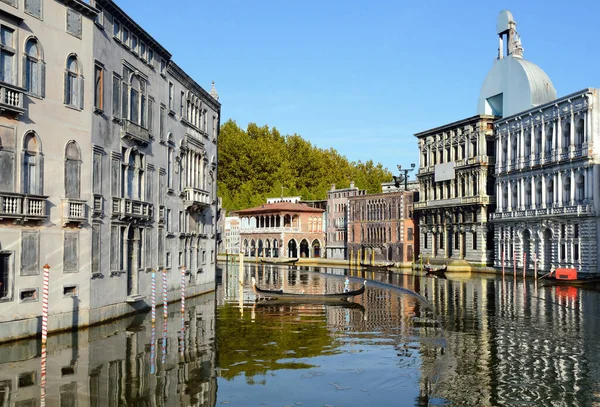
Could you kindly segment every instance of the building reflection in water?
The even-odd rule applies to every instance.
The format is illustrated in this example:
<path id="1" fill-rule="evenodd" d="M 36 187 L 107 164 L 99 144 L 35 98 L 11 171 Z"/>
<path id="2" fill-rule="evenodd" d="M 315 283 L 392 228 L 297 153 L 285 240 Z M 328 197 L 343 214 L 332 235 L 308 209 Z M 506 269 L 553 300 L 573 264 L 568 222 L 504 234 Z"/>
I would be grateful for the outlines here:
<path id="1" fill-rule="evenodd" d="M 169 308 L 169 316 L 166 322 L 157 317 L 157 327 L 151 324 L 150 314 L 142 314 L 76 332 L 78 348 L 73 347 L 73 333 L 54 335 L 48 338 L 47 372 L 45 405 L 75 406 L 215 406 L 216 395 L 215 356 L 213 350 L 215 331 L 215 296 L 213 292 L 199 297 L 187 299 L 184 317 L 185 331 L 178 349 L 177 333 L 181 331 L 181 315 L 179 303 Z M 9 406 L 21 407 L 42 405 L 44 401 L 40 393 L 41 367 L 39 340 L 28 340 L 0 346 L 0 407 Z M 161 354 L 157 363 L 155 350 L 160 346 Z M 162 330 L 157 340 L 157 328 Z"/>

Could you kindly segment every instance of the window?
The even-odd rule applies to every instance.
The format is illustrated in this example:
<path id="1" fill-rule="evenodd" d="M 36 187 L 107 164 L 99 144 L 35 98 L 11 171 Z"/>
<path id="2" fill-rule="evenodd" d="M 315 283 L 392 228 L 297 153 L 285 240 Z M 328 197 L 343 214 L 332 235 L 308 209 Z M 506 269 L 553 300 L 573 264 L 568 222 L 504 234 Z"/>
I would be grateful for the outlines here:
<path id="1" fill-rule="evenodd" d="M 148 98 L 148 120 L 147 127 L 150 134 L 153 134 L 154 128 L 153 119 L 154 121 L 154 106 L 155 102 L 152 98 Z"/>
<path id="2" fill-rule="evenodd" d="M 96 9 L 99 11 L 96 17 L 95 16 L 95 21 L 94 21 L 96 25 L 103 29 L 104 27 L 104 16 L 102 8 L 97 4 L 95 4 Z"/>
<path id="3" fill-rule="evenodd" d="M 26 231 L 22 232 L 21 245 L 21 275 L 35 275 L 39 274 L 39 233 L 36 231 Z"/>
<path id="4" fill-rule="evenodd" d="M 147 62 L 153 67 L 154 67 L 153 62 L 154 64 L 154 54 L 152 49 L 150 48 L 148 48 L 147 53 Z"/>
<path id="5" fill-rule="evenodd" d="M 32 38 L 26 42 L 24 60 L 24 88 L 30 93 L 42 97 L 44 92 L 45 84 L 45 65 L 42 60 L 41 52 L 39 44 L 37 40 Z"/>
<path id="6" fill-rule="evenodd" d="M 78 271 L 78 240 L 79 232 L 65 232 L 64 235 L 63 268 L 63 272 L 74 272 Z"/>
<path id="7" fill-rule="evenodd" d="M 17 0 L 0 0 L 3 1 L 5 3 L 6 3 L 14 7 L 17 7 Z"/>
<path id="8" fill-rule="evenodd" d="M 173 83 L 169 82 L 169 99 L 168 106 L 170 111 L 174 111 L 174 87 Z"/>
<path id="9" fill-rule="evenodd" d="M 11 84 L 16 84 L 15 65 L 15 57 L 16 51 L 14 45 L 14 29 L 2 25 L 0 28 L 0 81 Z"/>
<path id="10" fill-rule="evenodd" d="M 110 271 L 117 271 L 121 270 L 120 266 L 121 244 L 121 231 L 119 225 L 111 225 L 111 241 L 110 264 Z"/>
<path id="11" fill-rule="evenodd" d="M 113 75 L 112 101 L 112 109 L 114 118 L 121 118 L 121 79 L 118 75 L 114 74 Z"/>
<path id="12" fill-rule="evenodd" d="M 93 157 L 92 170 L 93 172 L 92 176 L 93 184 L 93 194 L 102 194 L 102 154 L 99 152 L 94 152 Z"/>
<path id="13" fill-rule="evenodd" d="M 160 74 L 165 75 L 166 65 L 166 61 L 162 58 L 161 57 L 160 64 Z"/>
<path id="14" fill-rule="evenodd" d="M 65 104 L 79 109 L 83 109 L 83 78 L 81 75 L 81 71 L 79 63 L 76 56 L 73 55 L 68 58 L 65 76 Z"/>
<path id="15" fill-rule="evenodd" d="M 139 51 L 140 57 L 144 60 L 146 60 L 146 46 L 144 42 L 140 42 L 140 47 Z"/>
<path id="16" fill-rule="evenodd" d="M 472 250 L 477 250 L 478 248 L 477 239 L 478 237 L 476 232 L 473 232 L 472 235 Z"/>
<path id="17" fill-rule="evenodd" d="M 137 53 L 138 51 L 138 38 L 137 36 L 132 34 L 131 39 L 131 48 L 134 53 Z"/>
<path id="18" fill-rule="evenodd" d="M 129 46 L 129 39 L 130 37 L 129 30 L 125 27 L 123 25 L 122 30 L 122 38 L 121 36 L 122 41 L 125 45 Z"/>
<path id="19" fill-rule="evenodd" d="M 180 116 L 183 117 L 184 115 L 185 96 L 185 94 L 182 90 L 180 97 Z"/>
<path id="20" fill-rule="evenodd" d="M 172 253 L 168 252 L 166 254 L 166 268 L 171 268 L 171 254 Z"/>
<path id="21" fill-rule="evenodd" d="M 66 28 L 67 26 L 67 32 L 77 37 L 81 38 L 82 28 L 81 14 L 78 13 L 71 9 L 67 9 L 66 18 L 67 16 Z"/>
<path id="22" fill-rule="evenodd" d="M 160 110 L 159 125 L 159 129 L 160 139 L 164 141 L 165 129 L 166 109 L 165 105 L 161 105 Z"/>
<path id="23" fill-rule="evenodd" d="M 24 2 L 24 6 L 25 12 L 34 16 L 41 19 L 42 15 L 41 2 L 41 0 L 25 0 Z"/>
<path id="24" fill-rule="evenodd" d="M 28 133 L 25 137 L 24 141 L 22 179 L 22 190 L 24 194 L 37 195 L 42 195 L 41 163 L 42 157 L 39 150 L 40 144 L 38 137 L 35 133 Z"/>
<path id="25" fill-rule="evenodd" d="M 0 178 L 0 191 L 5 192 L 15 192 L 14 184 L 15 176 L 15 150 L 16 142 L 14 129 L 9 127 L 0 126 L 0 174 L 3 174 Z"/>
<path id="26" fill-rule="evenodd" d="M 142 200 L 144 191 L 143 192 L 144 182 L 144 156 L 135 150 L 130 150 L 128 157 L 128 162 L 123 167 L 124 173 L 122 176 L 125 181 L 126 179 L 126 196 L 131 199 Z"/>
<path id="27" fill-rule="evenodd" d="M 65 152 L 65 198 L 78 199 L 80 198 L 81 156 L 79 148 L 75 141 L 72 141 L 67 144 Z"/>
<path id="28" fill-rule="evenodd" d="M 113 36 L 118 39 L 120 40 L 121 30 L 121 25 L 119 21 L 115 19 L 114 18 L 113 27 Z"/>
<path id="29" fill-rule="evenodd" d="M 101 111 L 103 110 L 103 67 L 97 64 L 95 66 L 95 76 L 94 81 L 95 85 L 94 90 L 94 104 L 95 108 Z"/>
<path id="30" fill-rule="evenodd" d="M 169 146 L 168 148 L 168 152 L 167 175 L 167 185 L 168 189 L 172 189 L 173 187 L 173 164 L 174 150 L 173 148 Z"/>
<path id="31" fill-rule="evenodd" d="M 124 78 L 122 92 L 123 117 L 136 124 L 144 128 L 147 128 L 147 82 L 142 78 L 132 74 L 132 71 L 128 68 L 124 66 Z M 127 78 L 131 78 L 129 84 Z"/>
<path id="32" fill-rule="evenodd" d="M 11 254 L 6 252 L 0 252 L 0 301 L 7 301 L 12 300 L 12 284 L 14 277 L 13 278 L 14 273 L 13 272 L 11 258 Z M 0 392 L 2 389 L 1 384 L 0 386 Z"/>
<path id="33" fill-rule="evenodd" d="M 407 228 L 407 241 L 412 241 L 413 239 L 413 228 Z"/>

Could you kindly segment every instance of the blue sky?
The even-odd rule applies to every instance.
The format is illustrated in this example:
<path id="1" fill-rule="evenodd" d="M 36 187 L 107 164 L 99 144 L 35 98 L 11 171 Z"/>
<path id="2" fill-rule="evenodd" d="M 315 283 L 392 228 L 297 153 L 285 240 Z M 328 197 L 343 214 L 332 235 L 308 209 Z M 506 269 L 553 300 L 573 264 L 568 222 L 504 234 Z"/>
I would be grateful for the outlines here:
<path id="1" fill-rule="evenodd" d="M 598 19 L 600 2 L 584 0 L 579 2 L 549 1 L 523 2 L 445 1 L 303 0 L 211 1 L 185 0 L 171 1 L 171 10 L 159 1 L 123 0 L 116 0 L 121 7 L 173 54 L 173 59 L 207 90 L 214 79 L 222 105 L 222 122 L 232 118 L 244 129 L 249 122 L 275 127 L 284 134 L 296 133 L 320 148 L 333 148 L 352 161 L 373 159 L 396 173 L 396 164 L 407 165 L 419 161 L 415 133 L 474 115 L 481 85 L 497 54 L 496 20 L 500 10 L 507 9 L 513 13 L 524 49 L 524 58 L 537 64 L 549 75 L 560 97 L 587 87 L 600 86 L 599 52 L 600 26 Z"/>

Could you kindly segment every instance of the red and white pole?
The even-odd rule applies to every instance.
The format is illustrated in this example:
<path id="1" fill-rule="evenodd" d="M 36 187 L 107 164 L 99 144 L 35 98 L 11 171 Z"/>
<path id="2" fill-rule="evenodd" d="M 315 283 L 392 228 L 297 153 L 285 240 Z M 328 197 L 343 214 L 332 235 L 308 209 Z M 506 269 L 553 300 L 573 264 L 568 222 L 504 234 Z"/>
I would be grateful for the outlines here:
<path id="1" fill-rule="evenodd" d="M 152 270 L 151 289 L 151 321 L 154 326 L 156 319 L 156 273 L 154 269 Z"/>
<path id="2" fill-rule="evenodd" d="M 167 288 L 167 270 L 163 268 L 163 314 L 165 321 L 168 317 L 168 309 Z"/>
<path id="3" fill-rule="evenodd" d="M 186 268 L 182 266 L 181 271 L 181 312 L 184 313 L 185 311 L 185 292 L 186 284 L 185 280 L 186 274 Z"/>
<path id="4" fill-rule="evenodd" d="M 40 406 L 45 407 L 46 403 L 46 370 L 47 356 L 46 343 L 44 342 L 41 347 L 41 376 L 40 385 L 41 389 Z"/>
<path id="5" fill-rule="evenodd" d="M 43 268 L 43 286 L 42 309 L 42 344 L 45 344 L 47 340 L 48 323 L 48 307 L 49 285 L 49 272 L 50 266 L 46 263 Z"/>

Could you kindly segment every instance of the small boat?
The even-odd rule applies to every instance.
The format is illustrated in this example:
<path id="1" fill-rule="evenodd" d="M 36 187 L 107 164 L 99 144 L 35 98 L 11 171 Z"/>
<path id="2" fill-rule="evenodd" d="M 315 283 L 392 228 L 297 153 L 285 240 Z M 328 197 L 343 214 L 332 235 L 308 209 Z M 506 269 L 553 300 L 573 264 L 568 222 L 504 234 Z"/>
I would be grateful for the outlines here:
<path id="1" fill-rule="evenodd" d="M 261 299 L 254 303 L 258 308 L 281 307 L 289 306 L 290 307 L 304 306 L 309 302 L 311 306 L 318 307 L 323 307 L 323 306 L 344 308 L 349 309 L 355 309 L 364 312 L 365 310 L 364 306 L 358 302 L 348 301 L 344 299 L 323 301 L 319 302 L 315 301 L 305 301 L 281 299 L 271 300 L 273 299 Z"/>
<path id="2" fill-rule="evenodd" d="M 259 260 L 263 263 L 280 264 L 294 264 L 300 259 L 296 258 L 284 258 L 270 257 L 264 258 L 264 257 Z"/>
<path id="3" fill-rule="evenodd" d="M 431 275 L 444 276 L 446 271 L 447 271 L 447 265 L 438 268 L 434 268 L 430 265 L 426 265 L 425 264 L 424 269 L 428 275 Z"/>
<path id="4" fill-rule="evenodd" d="M 380 264 L 371 264 L 360 262 L 361 267 L 379 269 L 387 269 L 394 266 L 396 264 L 392 262 Z"/>
<path id="5" fill-rule="evenodd" d="M 580 275 L 575 268 L 557 268 L 557 269 L 547 274 L 540 277 L 540 280 L 544 280 L 551 284 L 577 286 L 600 285 L 600 276 L 596 275 Z"/>
<path id="6" fill-rule="evenodd" d="M 323 302 L 333 302 L 346 301 L 350 298 L 363 294 L 366 286 L 366 279 L 363 283 L 362 287 L 356 290 L 352 291 L 338 293 L 322 294 L 287 293 L 282 290 L 272 290 L 262 289 L 257 286 L 254 276 L 252 279 L 252 284 L 253 290 L 259 299 L 262 298 L 268 299 L 292 301 Z"/>

